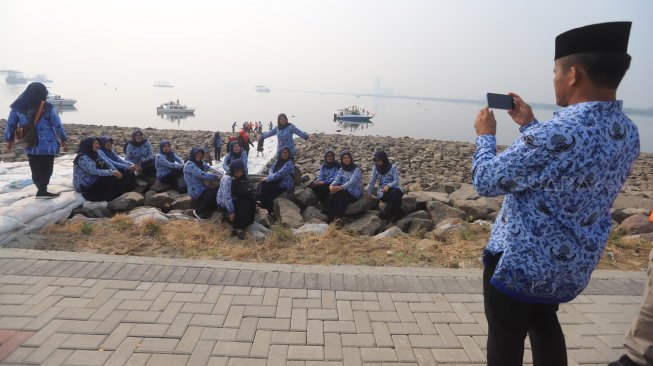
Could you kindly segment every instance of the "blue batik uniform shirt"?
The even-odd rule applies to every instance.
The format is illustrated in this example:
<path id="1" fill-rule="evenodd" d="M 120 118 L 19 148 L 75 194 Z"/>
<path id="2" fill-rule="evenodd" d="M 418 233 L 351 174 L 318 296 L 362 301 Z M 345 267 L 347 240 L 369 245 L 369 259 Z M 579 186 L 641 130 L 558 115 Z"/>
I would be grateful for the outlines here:
<path id="1" fill-rule="evenodd" d="M 506 195 L 485 250 L 485 255 L 503 253 L 490 283 L 501 292 L 515 299 L 531 303 L 557 303 L 571 301 L 586 287 L 605 247 L 611 227 L 610 207 L 622 187 L 639 152 L 639 138 L 636 126 L 622 111 L 622 101 L 580 103 L 556 111 L 552 120 L 542 123 L 534 121 L 521 128 L 522 136 L 502 153 L 496 155 L 496 136 L 484 135 L 477 137 L 477 146 L 472 165 L 474 186 L 482 196 Z"/>

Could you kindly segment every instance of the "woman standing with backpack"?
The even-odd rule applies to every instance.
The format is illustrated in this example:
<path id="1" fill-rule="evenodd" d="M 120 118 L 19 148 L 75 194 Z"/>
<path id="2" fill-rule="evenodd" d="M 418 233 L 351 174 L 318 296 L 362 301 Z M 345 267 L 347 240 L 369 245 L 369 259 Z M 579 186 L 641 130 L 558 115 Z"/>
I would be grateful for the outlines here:
<path id="1" fill-rule="evenodd" d="M 217 195 L 217 205 L 227 210 L 229 221 L 232 223 L 234 230 L 232 234 L 243 240 L 245 235 L 243 230 L 254 222 L 256 210 L 256 204 L 252 192 L 251 185 L 246 176 L 243 161 L 235 159 L 232 163 L 230 172 L 222 177 L 219 189 Z"/>
<path id="2" fill-rule="evenodd" d="M 48 91 L 43 83 L 33 82 L 27 86 L 26 90 L 10 105 L 11 110 L 5 128 L 4 139 L 7 144 L 7 150 L 11 151 L 15 138 L 22 138 L 28 145 L 25 149 L 32 174 L 32 180 L 37 188 L 36 199 L 52 199 L 60 195 L 48 192 L 47 188 L 53 171 L 54 158 L 59 152 L 61 147 L 66 151 L 67 136 L 55 108 L 46 101 Z"/>

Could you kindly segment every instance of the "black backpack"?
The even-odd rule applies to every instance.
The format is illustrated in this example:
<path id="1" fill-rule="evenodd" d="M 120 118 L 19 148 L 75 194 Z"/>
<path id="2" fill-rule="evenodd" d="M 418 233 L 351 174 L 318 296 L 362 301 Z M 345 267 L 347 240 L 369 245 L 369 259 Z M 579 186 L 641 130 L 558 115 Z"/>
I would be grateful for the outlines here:
<path id="1" fill-rule="evenodd" d="M 251 182 L 245 179 L 237 179 L 239 180 L 234 179 L 232 182 L 232 196 L 238 198 L 243 199 L 254 200 L 256 193 L 254 186 Z"/>

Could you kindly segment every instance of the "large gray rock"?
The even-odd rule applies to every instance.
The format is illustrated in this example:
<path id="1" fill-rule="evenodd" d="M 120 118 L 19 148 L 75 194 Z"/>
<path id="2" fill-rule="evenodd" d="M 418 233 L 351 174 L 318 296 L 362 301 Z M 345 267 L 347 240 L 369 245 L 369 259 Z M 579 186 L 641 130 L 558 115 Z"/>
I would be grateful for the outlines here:
<path id="1" fill-rule="evenodd" d="M 382 223 L 379 217 L 374 212 L 368 212 L 359 218 L 346 224 L 344 227 L 345 230 L 352 232 L 356 234 L 361 235 L 371 236 L 376 234 L 382 227 Z"/>
<path id="2" fill-rule="evenodd" d="M 379 240 L 392 238 L 402 236 L 406 236 L 406 235 L 402 230 L 395 226 L 392 226 L 386 230 L 372 237 L 373 240 Z"/>
<path id="3" fill-rule="evenodd" d="M 443 203 L 439 201 L 429 201 L 426 206 L 427 212 L 428 212 L 432 222 L 436 225 L 442 221 L 449 218 L 454 218 L 465 219 L 466 215 L 464 211 L 450 206 Z"/>
<path id="4" fill-rule="evenodd" d="M 653 232 L 653 222 L 651 222 L 649 216 L 645 214 L 636 214 L 625 219 L 619 226 L 624 233 L 628 235 L 643 234 L 649 233 Z"/>
<path id="5" fill-rule="evenodd" d="M 402 230 L 402 231 L 406 232 L 410 226 L 412 221 L 416 219 L 426 219 L 430 221 L 430 216 L 428 212 L 421 210 L 420 210 L 407 215 L 401 219 L 397 221 L 396 226 Z"/>
<path id="6" fill-rule="evenodd" d="M 257 241 L 263 241 L 271 232 L 271 230 L 260 224 L 256 222 L 254 222 L 254 223 L 248 226 L 245 230 L 245 231 L 250 238 Z"/>
<path id="7" fill-rule="evenodd" d="M 636 214 L 646 214 L 650 212 L 648 210 L 640 208 L 625 208 L 623 209 L 615 210 L 613 209 L 611 213 L 611 219 L 619 223 L 620 223 L 627 218 Z"/>
<path id="8" fill-rule="evenodd" d="M 374 196 L 370 196 L 362 195 L 358 200 L 348 205 L 346 210 L 344 214 L 346 216 L 351 216 L 360 214 L 365 212 L 371 210 L 378 208 L 380 200 Z"/>
<path id="9" fill-rule="evenodd" d="M 644 194 L 640 193 L 635 194 L 625 193 L 619 193 L 612 205 L 612 209 L 619 210 L 629 208 L 638 208 L 643 209 L 649 213 L 653 208 L 653 200 Z"/>
<path id="10" fill-rule="evenodd" d="M 458 218 L 450 218 L 440 222 L 436 225 L 434 230 L 431 232 L 431 236 L 436 239 L 445 239 L 453 234 L 465 229 L 465 223 L 462 219 Z"/>
<path id="11" fill-rule="evenodd" d="M 105 218 L 112 217 L 113 213 L 107 208 L 107 202 L 95 202 L 85 201 L 83 205 L 73 210 L 73 215 L 80 214 L 86 217 L 91 218 Z"/>
<path id="12" fill-rule="evenodd" d="M 320 221 L 325 222 L 327 221 L 327 216 L 318 209 L 318 208 L 314 206 L 310 206 L 306 208 L 301 212 L 301 215 L 304 221 L 308 221 L 312 219 L 316 219 Z"/>
<path id="13" fill-rule="evenodd" d="M 144 197 L 142 194 L 135 192 L 128 192 L 108 203 L 107 208 L 112 211 L 128 211 L 138 206 L 142 206 L 144 202 Z"/>
<path id="14" fill-rule="evenodd" d="M 412 192 L 407 195 L 416 198 L 417 210 L 425 209 L 427 202 L 435 200 L 440 201 L 449 205 L 451 200 L 448 193 L 442 192 L 421 191 L 419 192 Z"/>
<path id="15" fill-rule="evenodd" d="M 461 200 L 475 200 L 481 197 L 475 189 L 472 184 L 461 184 L 460 188 L 449 194 L 449 196 L 452 201 Z"/>
<path id="16" fill-rule="evenodd" d="M 255 222 L 256 222 L 262 225 L 268 229 L 271 225 L 270 218 L 269 214 L 267 210 L 262 208 L 259 208 L 255 215 Z"/>
<path id="17" fill-rule="evenodd" d="M 167 191 L 171 189 L 172 188 L 168 185 L 164 183 L 162 183 L 158 180 L 157 179 L 151 187 L 150 186 L 150 191 L 155 191 L 153 192 L 159 193 Z"/>
<path id="18" fill-rule="evenodd" d="M 277 198 L 274 202 L 274 213 L 277 219 L 281 224 L 285 224 L 295 228 L 300 227 L 302 223 L 301 209 L 294 203 L 288 199 L 284 198 Z"/>
<path id="19" fill-rule="evenodd" d="M 408 195 L 404 195 L 402 198 L 402 203 L 401 207 L 404 212 L 408 214 L 416 211 L 417 209 L 417 201 L 415 197 Z"/>
<path id="20" fill-rule="evenodd" d="M 422 234 L 432 230 L 434 226 L 432 221 L 429 219 L 423 219 L 418 218 L 411 220 L 410 225 L 407 231 L 411 234 Z"/>
<path id="21" fill-rule="evenodd" d="M 132 219 L 135 224 L 140 224 L 146 221 L 151 221 L 163 224 L 168 222 L 169 220 L 164 214 L 155 208 L 151 207 L 137 207 L 129 212 L 126 216 Z"/>
<path id="22" fill-rule="evenodd" d="M 191 197 L 186 194 L 185 194 L 178 196 L 171 204 L 171 209 L 176 210 L 190 210 L 191 208 Z"/>
<path id="23" fill-rule="evenodd" d="M 165 208 L 163 207 L 169 208 L 174 199 L 168 192 L 165 192 L 152 194 L 149 193 L 154 191 L 148 191 L 145 198 L 145 205 L 158 208 Z"/>
<path id="24" fill-rule="evenodd" d="M 476 199 L 469 199 L 461 200 L 457 199 L 453 200 L 453 206 L 465 212 L 466 216 L 474 220 L 479 219 L 492 219 L 491 214 L 499 211 L 501 206 L 496 200 L 483 197 Z"/>
<path id="25" fill-rule="evenodd" d="M 307 208 L 307 207 L 315 205 L 318 200 L 317 196 L 310 187 L 305 189 L 299 189 L 295 190 L 293 197 L 293 201 L 298 204 L 303 208 Z"/>

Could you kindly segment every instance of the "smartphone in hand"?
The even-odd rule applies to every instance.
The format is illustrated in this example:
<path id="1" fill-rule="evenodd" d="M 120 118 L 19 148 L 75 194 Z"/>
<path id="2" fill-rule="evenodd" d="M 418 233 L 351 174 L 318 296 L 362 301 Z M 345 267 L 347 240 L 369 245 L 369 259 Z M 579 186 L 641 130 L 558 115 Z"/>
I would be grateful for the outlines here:
<path id="1" fill-rule="evenodd" d="M 492 109 L 502 109 L 509 110 L 514 109 L 515 106 L 513 96 L 503 94 L 487 93 L 487 97 L 488 107 Z"/>

